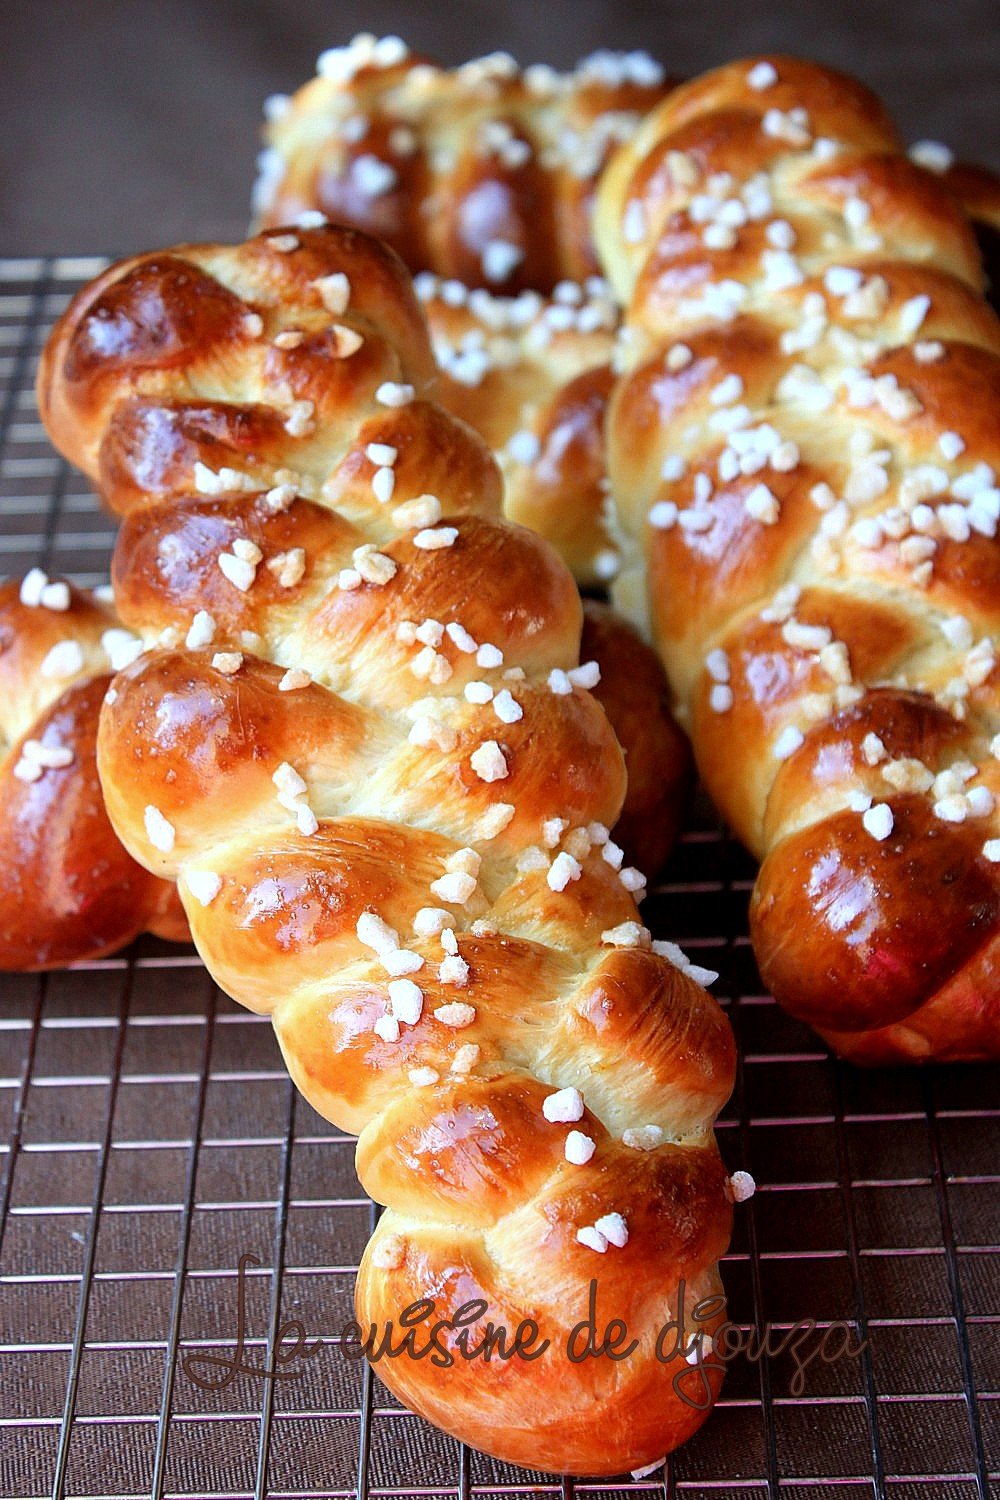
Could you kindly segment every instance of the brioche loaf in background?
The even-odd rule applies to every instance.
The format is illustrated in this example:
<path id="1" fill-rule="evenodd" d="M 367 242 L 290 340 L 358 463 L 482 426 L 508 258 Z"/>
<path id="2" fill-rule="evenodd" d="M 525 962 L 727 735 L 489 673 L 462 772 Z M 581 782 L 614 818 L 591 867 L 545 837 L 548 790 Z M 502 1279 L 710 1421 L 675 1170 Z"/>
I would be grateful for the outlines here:
<path id="1" fill-rule="evenodd" d="M 34 569 L 23 581 L 0 584 L 0 855 L 4 870 L 0 910 L 0 969 L 44 969 L 112 952 L 146 929 L 177 940 L 187 933 L 183 910 L 172 886 L 147 872 L 125 853 L 105 814 L 96 767 L 96 731 L 101 703 L 112 675 L 112 662 L 127 658 L 130 636 L 119 628 L 112 608 L 105 601 Z"/>
<path id="2" fill-rule="evenodd" d="M 447 70 L 411 53 L 401 38 L 364 35 L 319 57 L 317 76 L 291 96 L 276 96 L 267 102 L 266 142 L 253 204 L 261 226 L 288 224 L 304 212 L 365 229 L 393 246 L 413 272 L 425 270 L 499 292 L 550 291 L 565 278 L 580 282 L 597 270 L 590 230 L 593 191 L 600 169 L 615 145 L 627 138 L 666 90 L 662 67 L 645 53 L 596 52 L 566 75 L 540 64 L 521 70 L 507 53 L 496 53 Z"/>

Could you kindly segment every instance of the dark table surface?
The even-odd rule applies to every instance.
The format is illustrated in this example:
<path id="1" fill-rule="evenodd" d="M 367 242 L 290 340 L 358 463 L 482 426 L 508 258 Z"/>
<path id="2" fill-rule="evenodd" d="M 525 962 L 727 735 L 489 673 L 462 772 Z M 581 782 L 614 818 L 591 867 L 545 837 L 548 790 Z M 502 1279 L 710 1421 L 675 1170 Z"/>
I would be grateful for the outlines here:
<path id="1" fill-rule="evenodd" d="M 565 67 L 596 46 L 648 48 L 675 74 L 689 74 L 753 51 L 786 49 L 857 72 L 884 95 L 908 138 L 942 138 L 963 154 L 1000 165 L 1000 124 L 995 105 L 1000 45 L 996 5 L 984 0 L 634 0 L 438 0 L 341 0 L 337 5 L 309 0 L 0 0 L 0 174 L 0 255 L 127 251 L 188 238 L 240 236 L 245 228 L 262 99 L 270 92 L 291 90 L 311 76 L 318 52 L 363 30 L 400 33 L 412 45 L 450 63 L 503 47 L 525 62 L 541 60 Z"/>

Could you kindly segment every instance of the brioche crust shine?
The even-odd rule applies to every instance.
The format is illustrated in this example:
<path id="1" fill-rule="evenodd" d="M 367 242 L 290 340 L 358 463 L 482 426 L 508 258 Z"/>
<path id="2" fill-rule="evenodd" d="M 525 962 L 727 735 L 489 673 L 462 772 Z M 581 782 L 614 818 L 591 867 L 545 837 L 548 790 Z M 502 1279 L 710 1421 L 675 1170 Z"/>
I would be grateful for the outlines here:
<path id="1" fill-rule="evenodd" d="M 39 401 L 56 446 L 94 478 L 123 519 L 113 570 L 121 617 L 149 650 L 114 679 L 100 719 L 99 762 L 108 811 L 128 850 L 153 872 L 177 880 L 195 940 L 212 974 L 239 1001 L 271 1016 L 291 1073 L 314 1107 L 358 1137 L 361 1181 L 387 1207 L 361 1266 L 356 1303 L 363 1327 L 430 1296 L 442 1318 L 482 1291 L 495 1322 L 535 1317 L 553 1346 L 538 1362 L 466 1363 L 444 1371 L 412 1359 L 380 1362 L 378 1372 L 402 1400 L 454 1434 L 507 1460 L 576 1473 L 612 1473 L 657 1460 L 705 1418 L 673 1388 L 686 1359 L 656 1360 L 655 1333 L 676 1314 L 681 1281 L 690 1305 L 718 1292 L 717 1260 L 728 1239 L 732 1193 L 711 1129 L 733 1081 L 733 1039 L 719 1005 L 650 942 L 633 901 L 643 882 L 608 838 L 626 790 L 622 754 L 579 661 L 582 609 L 570 573 L 539 537 L 500 518 L 499 473 L 480 438 L 429 400 L 435 369 L 421 312 L 400 262 L 366 237 L 333 228 L 263 235 L 239 247 L 193 246 L 116 265 L 73 302 L 41 361 Z M 607 1315 L 626 1318 L 641 1346 L 629 1360 L 572 1366 L 561 1351 L 597 1277 Z M 212 642 L 187 646 L 199 610 L 211 616 Z"/>

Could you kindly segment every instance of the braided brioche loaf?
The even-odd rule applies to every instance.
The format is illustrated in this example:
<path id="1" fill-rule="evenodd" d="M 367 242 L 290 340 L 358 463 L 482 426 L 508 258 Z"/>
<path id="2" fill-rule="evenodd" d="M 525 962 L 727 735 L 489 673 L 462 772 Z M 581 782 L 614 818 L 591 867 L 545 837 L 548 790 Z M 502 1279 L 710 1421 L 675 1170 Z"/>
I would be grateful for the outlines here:
<path id="1" fill-rule="evenodd" d="M 613 161 L 602 183 L 596 231 L 608 274 L 628 307 L 621 379 L 609 419 L 610 473 L 634 552 L 621 597 L 647 596 L 651 622 L 708 787 L 739 836 L 764 860 L 752 901 L 753 940 L 763 976 L 783 1005 L 815 1025 L 841 1053 L 862 1061 L 989 1057 L 1000 1052 L 997 686 L 1000 324 L 980 295 L 980 266 L 971 228 L 942 184 L 903 155 L 882 107 L 860 84 L 819 67 L 778 56 L 726 67 L 676 91 Z"/>
<path id="2" fill-rule="evenodd" d="M 146 929 L 177 940 L 187 932 L 182 909 L 173 888 L 135 863 L 118 842 L 104 811 L 96 765 L 96 730 L 101 703 L 111 678 L 110 665 L 126 642 L 110 607 L 101 600 L 35 569 L 22 581 L 0 585 L 0 857 L 5 871 L 0 902 L 0 969 L 44 969 L 110 953 Z"/>
<path id="3" fill-rule="evenodd" d="M 377 1370 L 402 1400 L 447 1430 L 504 1458 L 547 1469 L 609 1473 L 659 1458 L 705 1417 L 673 1388 L 685 1356 L 657 1361 L 653 1343 L 686 1282 L 686 1308 L 719 1289 L 716 1261 L 728 1238 L 732 1195 L 711 1128 L 732 1084 L 733 1046 L 727 1022 L 685 961 L 660 955 L 639 923 L 632 893 L 642 883 L 606 836 L 622 801 L 621 752 L 576 663 L 582 610 L 571 577 L 544 541 L 499 519 L 500 477 L 483 443 L 424 396 L 434 368 L 424 321 L 402 266 L 388 250 L 348 230 L 263 235 L 239 247 L 189 247 L 116 265 L 73 302 L 54 332 L 39 369 L 39 407 L 58 447 L 91 476 L 123 518 L 113 570 L 123 620 L 157 648 L 115 678 L 100 723 L 100 767 L 109 812 L 128 848 L 151 870 L 178 881 L 196 943 L 218 982 L 245 1005 L 270 1014 L 291 1072 L 311 1104 L 343 1128 L 359 1132 L 358 1173 L 386 1210 L 361 1265 L 356 1301 L 361 1327 L 391 1319 L 428 1296 L 442 1320 L 481 1295 L 495 1324 L 533 1317 L 552 1346 L 536 1361 L 388 1360 Z M 566 1336 L 587 1311 L 590 1278 L 599 1279 L 599 1318 L 621 1316 L 640 1345 L 627 1361 L 567 1362 Z"/>
<path id="4" fill-rule="evenodd" d="M 378 235 L 398 251 L 412 270 L 429 270 L 477 286 L 509 291 L 531 288 L 546 293 L 565 277 L 580 281 L 597 269 L 590 234 L 591 201 L 599 171 L 615 144 L 626 139 L 665 91 L 662 68 L 645 54 L 598 52 L 564 76 L 541 64 L 521 71 L 509 54 L 497 53 L 447 71 L 413 55 L 399 38 L 364 35 L 319 57 L 318 76 L 291 97 L 275 97 L 265 106 L 269 121 L 254 205 L 261 224 L 275 226 L 315 212 Z"/>

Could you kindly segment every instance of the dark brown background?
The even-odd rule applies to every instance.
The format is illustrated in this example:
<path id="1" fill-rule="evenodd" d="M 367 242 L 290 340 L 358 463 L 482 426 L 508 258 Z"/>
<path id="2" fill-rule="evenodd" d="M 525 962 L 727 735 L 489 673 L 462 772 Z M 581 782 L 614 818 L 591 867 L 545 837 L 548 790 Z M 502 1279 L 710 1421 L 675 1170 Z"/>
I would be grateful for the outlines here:
<path id="1" fill-rule="evenodd" d="M 239 236 L 245 227 L 261 101 L 268 92 L 290 90 L 311 75 L 317 52 L 362 30 L 400 32 L 409 43 L 451 63 L 502 46 L 524 61 L 544 60 L 564 67 L 595 46 L 647 47 L 675 73 L 694 72 L 748 52 L 777 48 L 806 54 L 859 73 L 884 94 L 908 136 L 943 138 L 963 153 L 1000 164 L 1000 126 L 994 101 L 1000 62 L 1000 29 L 991 0 L 736 0 L 627 0 L 464 0 L 464 4 L 418 0 L 150 0 L 0 0 L 0 254 L 122 251 L 193 237 Z"/>

